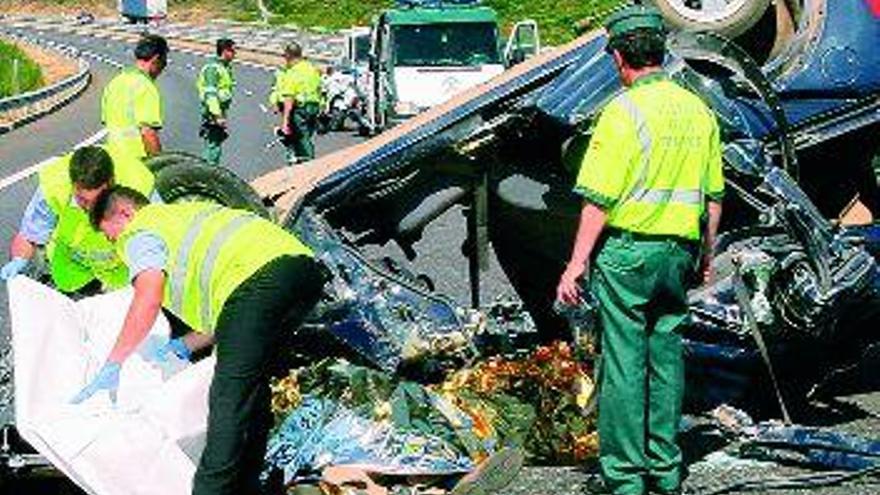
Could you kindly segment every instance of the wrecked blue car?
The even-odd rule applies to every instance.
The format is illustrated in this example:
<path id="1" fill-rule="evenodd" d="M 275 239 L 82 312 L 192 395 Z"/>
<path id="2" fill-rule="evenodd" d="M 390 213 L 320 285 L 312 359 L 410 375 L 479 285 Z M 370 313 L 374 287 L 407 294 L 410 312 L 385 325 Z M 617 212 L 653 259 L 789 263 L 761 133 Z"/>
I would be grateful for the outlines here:
<path id="1" fill-rule="evenodd" d="M 590 137 L 591 123 L 605 102 L 622 90 L 601 33 L 592 33 L 513 68 L 497 78 L 360 145 L 322 158 L 298 173 L 273 172 L 253 183 L 266 202 L 282 212 L 284 224 L 308 238 L 325 229 L 324 256 L 338 288 L 327 290 L 328 303 L 337 309 L 316 325 L 342 347 L 378 367 L 397 372 L 410 361 L 413 339 L 443 340 L 443 346 L 422 342 L 423 354 L 452 349 L 459 365 L 475 355 L 572 336 L 567 320 L 553 312 L 554 289 L 573 238 L 580 202 L 570 190 L 579 158 Z M 691 291 L 692 326 L 686 331 L 690 405 L 699 409 L 726 402 L 777 413 L 775 399 L 759 407 L 756 397 L 773 397 L 768 366 L 772 366 L 785 400 L 819 396 L 858 376 L 859 365 L 879 353 L 871 321 L 878 309 L 876 259 L 880 246 L 873 220 L 880 208 L 873 163 L 878 153 L 880 112 L 880 13 L 875 2 L 806 0 L 795 19 L 796 27 L 762 66 L 735 44 L 714 34 L 681 32 L 671 36 L 667 71 L 676 80 L 701 95 L 716 110 L 722 128 L 728 189 L 722 235 L 716 248 L 717 283 Z M 525 318 L 488 336 L 469 330 L 467 306 L 486 309 L 487 267 L 496 263 L 524 306 Z M 460 212 L 461 252 L 445 252 L 438 267 L 436 250 L 450 231 L 434 228 L 438 222 L 447 222 L 451 211 Z M 468 293 L 456 301 L 438 294 L 434 285 L 449 287 L 450 261 L 460 268 L 455 274 Z M 374 264 L 361 254 L 395 243 L 401 258 Z"/>

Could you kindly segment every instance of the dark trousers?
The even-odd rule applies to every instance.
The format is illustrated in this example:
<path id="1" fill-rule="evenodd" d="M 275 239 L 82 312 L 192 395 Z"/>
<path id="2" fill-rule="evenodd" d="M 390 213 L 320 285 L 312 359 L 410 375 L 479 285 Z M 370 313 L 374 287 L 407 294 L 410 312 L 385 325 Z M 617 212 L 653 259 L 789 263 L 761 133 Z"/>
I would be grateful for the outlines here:
<path id="1" fill-rule="evenodd" d="M 290 115 L 290 122 L 291 134 L 285 137 L 284 144 L 287 150 L 287 158 L 289 162 L 300 162 L 310 160 L 315 157 L 315 152 L 313 140 L 317 129 L 320 106 L 316 103 L 306 103 L 294 107 Z"/>
<path id="2" fill-rule="evenodd" d="M 250 495 L 261 493 L 259 480 L 272 419 L 270 409 L 269 371 L 278 351 L 280 338 L 284 330 L 297 327 L 317 301 L 322 291 L 322 277 L 316 261 L 304 256 L 284 256 L 265 265 L 235 290 L 224 305 L 215 331 L 217 360 L 213 380 L 210 387 L 207 441 L 194 478 L 192 495 Z"/>

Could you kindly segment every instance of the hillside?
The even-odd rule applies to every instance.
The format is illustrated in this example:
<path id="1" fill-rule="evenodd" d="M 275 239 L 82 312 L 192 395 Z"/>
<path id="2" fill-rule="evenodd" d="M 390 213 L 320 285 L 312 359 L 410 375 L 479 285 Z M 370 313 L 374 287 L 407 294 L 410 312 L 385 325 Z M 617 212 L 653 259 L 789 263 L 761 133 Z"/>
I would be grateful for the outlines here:
<path id="1" fill-rule="evenodd" d="M 558 44 L 572 39 L 576 34 L 575 25 L 585 20 L 601 21 L 602 14 L 615 5 L 620 4 L 624 0 L 484 0 L 484 4 L 496 9 L 502 19 L 503 29 L 506 33 L 512 24 L 519 20 L 529 18 L 537 20 L 544 44 Z M 393 4 L 393 0 L 264 0 L 268 10 L 277 15 L 270 20 L 276 24 L 291 23 L 302 27 L 322 29 L 338 29 L 355 25 L 366 25 L 377 11 Z M 260 18 L 257 0 L 168 0 L 169 16 L 174 20 L 187 20 L 194 21 L 213 18 L 227 18 L 239 20 L 256 20 Z M 87 11 L 100 16 L 109 16 L 115 14 L 116 0 L 0 0 L 0 11 L 15 13 L 75 13 Z"/>
<path id="2" fill-rule="evenodd" d="M 621 3 L 621 0 L 483 0 L 484 4 L 493 8 L 500 14 L 505 33 L 517 21 L 528 18 L 537 20 L 544 43 L 557 44 L 570 40 L 576 35 L 575 24 L 598 14 L 601 22 L 601 14 L 614 5 Z M 304 26 L 321 26 L 334 29 L 355 25 L 363 25 L 369 23 L 371 16 L 383 8 L 394 4 L 393 0 L 266 0 L 266 4 L 271 12 L 281 15 L 281 22 L 290 22 Z"/>

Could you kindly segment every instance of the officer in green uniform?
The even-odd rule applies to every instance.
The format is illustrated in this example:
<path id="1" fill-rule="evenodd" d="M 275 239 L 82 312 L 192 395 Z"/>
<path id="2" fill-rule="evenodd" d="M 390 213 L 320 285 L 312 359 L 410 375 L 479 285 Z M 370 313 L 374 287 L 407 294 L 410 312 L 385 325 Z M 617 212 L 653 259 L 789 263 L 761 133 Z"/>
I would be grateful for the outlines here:
<path id="1" fill-rule="evenodd" d="M 235 44 L 231 39 L 223 38 L 216 41 L 216 49 L 217 57 L 203 66 L 197 80 L 197 88 L 201 105 L 201 121 L 200 136 L 204 139 L 203 158 L 212 165 L 219 165 L 222 151 L 221 147 L 223 142 L 228 138 L 228 110 L 232 102 L 233 94 L 236 84 L 231 64 L 236 52 Z"/>
<path id="2" fill-rule="evenodd" d="M 103 289 L 115 289 L 125 286 L 128 281 L 128 270 L 116 255 L 113 246 L 102 233 L 92 228 L 89 222 L 88 213 L 98 195 L 114 183 L 127 186 L 147 195 L 153 193 L 154 177 L 141 161 L 124 154 L 95 146 L 86 146 L 49 163 L 39 171 L 39 185 L 26 209 L 19 231 L 13 238 L 11 248 L 12 259 L 0 272 L 5 280 L 17 274 L 30 264 L 38 246 L 46 246 L 46 254 L 52 281 L 57 289 L 66 293 L 93 293 Z"/>
<path id="3" fill-rule="evenodd" d="M 159 89 L 155 81 L 167 65 L 168 46 L 165 39 L 157 35 L 145 35 L 138 42 L 134 51 L 136 60 L 134 66 L 126 69 L 112 79 L 104 89 L 101 104 L 101 119 L 108 133 L 107 142 L 109 147 L 136 158 L 142 158 L 155 155 L 161 152 L 161 143 L 158 132 L 162 126 L 162 106 Z"/>
<path id="4" fill-rule="evenodd" d="M 147 204 L 144 197 L 128 188 L 113 188 L 98 198 L 91 219 L 109 238 L 115 240 L 118 254 L 129 266 L 135 295 L 119 336 L 102 369 L 73 401 L 81 402 L 100 390 L 109 390 L 113 400 L 122 364 L 146 336 L 163 306 L 198 333 L 211 334 L 216 341 L 216 366 L 210 390 L 207 441 L 194 478 L 193 495 L 257 493 L 271 418 L 269 407 L 268 367 L 284 329 L 294 328 L 316 303 L 322 291 L 323 277 L 310 249 L 280 227 L 249 212 L 221 207 L 213 203 Z M 165 345 L 166 351 L 186 356 L 191 342 L 174 339 Z"/>
<path id="5" fill-rule="evenodd" d="M 292 43 L 285 47 L 285 68 L 276 72 L 275 82 L 270 98 L 270 103 L 277 107 L 282 116 L 280 129 L 288 163 L 292 164 L 313 159 L 315 155 L 313 140 L 317 127 L 321 104 L 321 74 L 314 65 L 303 57 L 301 45 Z"/>
<path id="6" fill-rule="evenodd" d="M 602 353 L 599 366 L 599 407 L 600 467 L 607 488 L 614 494 L 679 493 L 681 482 L 681 454 L 676 435 L 681 412 L 684 378 L 681 332 L 687 320 L 686 288 L 694 270 L 701 240 L 705 249 L 701 262 L 703 277 L 708 279 L 710 255 L 721 213 L 721 200 L 724 188 L 718 126 L 713 113 L 698 97 L 671 81 L 660 68 L 665 56 L 665 34 L 661 16 L 656 9 L 638 6 L 620 10 L 607 20 L 608 52 L 613 56 L 626 90 L 613 99 L 601 112 L 580 168 L 575 189 L 585 199 L 571 258 L 557 287 L 557 298 L 564 303 L 577 304 L 580 299 L 579 279 L 589 270 L 589 287 L 599 304 Z"/>

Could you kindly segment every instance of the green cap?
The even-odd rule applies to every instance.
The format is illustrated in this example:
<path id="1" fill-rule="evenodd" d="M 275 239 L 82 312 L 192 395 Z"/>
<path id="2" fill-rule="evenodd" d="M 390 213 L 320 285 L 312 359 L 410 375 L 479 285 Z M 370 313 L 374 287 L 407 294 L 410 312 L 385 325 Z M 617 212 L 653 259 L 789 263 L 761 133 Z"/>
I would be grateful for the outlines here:
<path id="1" fill-rule="evenodd" d="M 608 33 L 609 38 L 614 38 L 625 34 L 637 29 L 644 28 L 653 29 L 659 31 L 665 31 L 662 14 L 655 7 L 640 5 L 634 5 L 618 10 L 613 13 L 605 20 L 604 25 Z"/>

